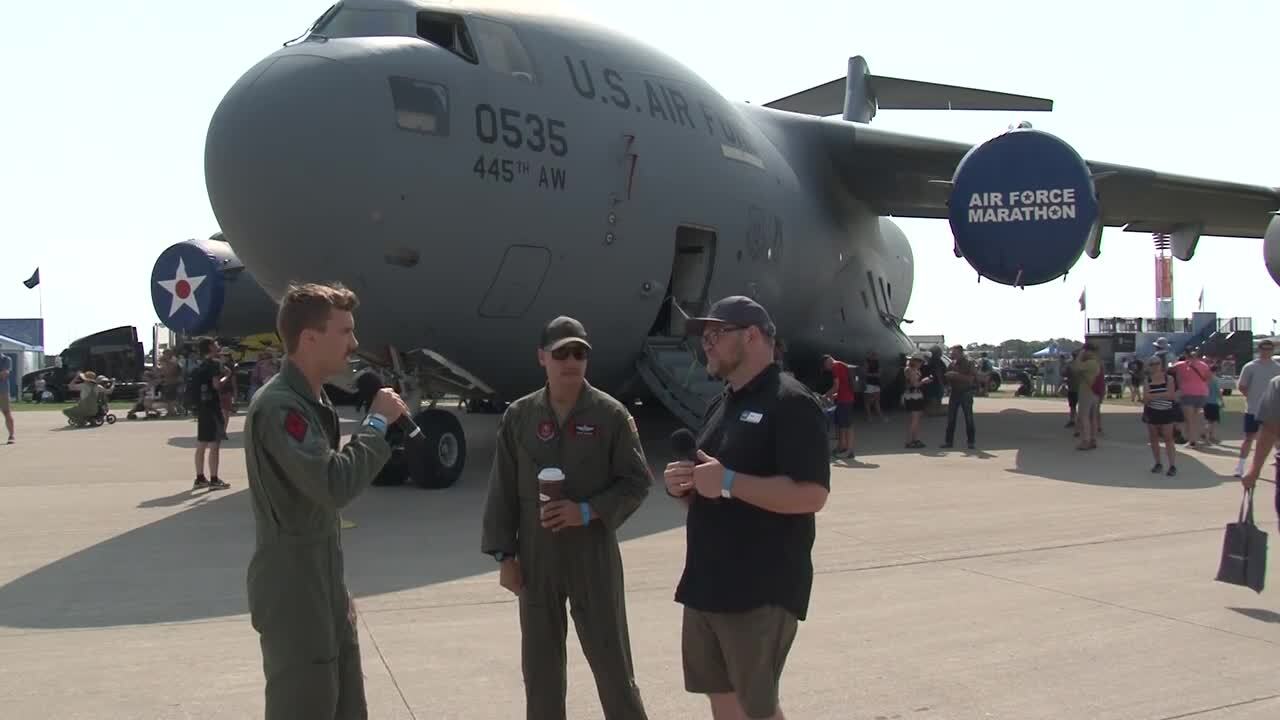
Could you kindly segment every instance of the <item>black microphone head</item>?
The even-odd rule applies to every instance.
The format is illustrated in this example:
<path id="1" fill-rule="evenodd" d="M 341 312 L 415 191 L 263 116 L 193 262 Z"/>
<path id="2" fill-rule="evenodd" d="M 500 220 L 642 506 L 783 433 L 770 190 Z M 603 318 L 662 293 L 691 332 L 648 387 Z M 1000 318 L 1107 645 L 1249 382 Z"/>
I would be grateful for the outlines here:
<path id="1" fill-rule="evenodd" d="M 696 439 L 693 433 L 687 428 L 681 428 L 672 433 L 671 438 L 672 448 L 677 457 L 684 459 L 696 459 L 697 451 Z"/>

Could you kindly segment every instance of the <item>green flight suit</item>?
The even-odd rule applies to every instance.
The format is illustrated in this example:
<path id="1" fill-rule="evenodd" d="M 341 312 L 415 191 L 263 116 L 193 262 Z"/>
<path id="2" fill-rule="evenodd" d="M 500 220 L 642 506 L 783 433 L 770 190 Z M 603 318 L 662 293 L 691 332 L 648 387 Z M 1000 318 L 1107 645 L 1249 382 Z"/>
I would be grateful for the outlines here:
<path id="1" fill-rule="evenodd" d="M 557 421 L 545 387 L 511 404 L 500 421 L 483 522 L 482 553 L 517 555 L 525 584 L 518 600 L 522 642 L 522 663 L 528 720 L 562 720 L 566 715 L 567 668 L 565 603 L 567 599 L 583 651 L 594 675 L 606 720 L 643 720 L 646 716 L 634 675 L 625 609 L 624 580 L 617 530 L 644 501 L 652 481 L 632 416 L 620 402 L 587 384 L 563 425 Z M 590 504 L 593 518 L 588 526 L 546 530 L 540 523 L 537 474 L 545 467 L 559 467 L 565 472 L 564 498 Z"/>
<path id="2" fill-rule="evenodd" d="M 298 367 L 286 361 L 281 370 L 258 391 L 249 408 L 244 431 L 247 473 L 256 528 L 256 547 L 246 575 L 251 624 L 259 632 L 265 679 L 266 720 L 346 720 L 367 718 L 354 608 L 345 585 L 339 511 L 367 488 L 392 453 L 383 433 L 366 423 L 339 451 L 339 417 L 325 394 L 317 399 Z"/>

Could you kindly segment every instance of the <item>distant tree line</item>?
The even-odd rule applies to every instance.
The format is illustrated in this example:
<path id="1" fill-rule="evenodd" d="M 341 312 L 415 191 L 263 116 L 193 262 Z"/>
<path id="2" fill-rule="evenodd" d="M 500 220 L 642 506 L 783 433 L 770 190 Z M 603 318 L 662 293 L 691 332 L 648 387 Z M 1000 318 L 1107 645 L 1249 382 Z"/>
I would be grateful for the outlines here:
<path id="1" fill-rule="evenodd" d="M 1062 353 L 1070 354 L 1084 345 L 1081 341 L 1065 338 L 1059 338 L 1054 340 L 1030 341 L 1014 339 L 1007 340 L 997 345 L 978 343 L 971 343 L 964 347 L 966 352 L 973 354 L 988 353 L 992 359 L 1006 359 L 1029 358 L 1035 353 L 1048 346 L 1056 343 Z"/>

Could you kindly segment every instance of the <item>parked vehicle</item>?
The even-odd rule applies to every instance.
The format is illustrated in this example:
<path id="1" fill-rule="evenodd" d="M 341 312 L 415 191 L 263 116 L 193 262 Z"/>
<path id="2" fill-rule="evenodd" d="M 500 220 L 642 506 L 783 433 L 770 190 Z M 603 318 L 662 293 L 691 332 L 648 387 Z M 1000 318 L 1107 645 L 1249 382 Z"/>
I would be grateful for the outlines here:
<path id="1" fill-rule="evenodd" d="M 72 396 L 67 387 L 79 372 L 91 370 L 98 375 L 114 378 L 113 398 L 123 400 L 137 399 L 146 386 L 142 379 L 146 360 L 135 326 L 121 326 L 96 333 L 74 341 L 59 355 L 60 365 L 31 372 L 21 378 L 21 398 L 33 399 L 36 378 L 43 377 L 52 402 L 67 402 Z"/>

